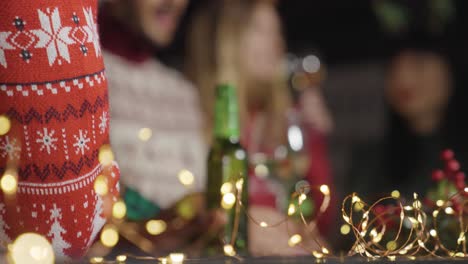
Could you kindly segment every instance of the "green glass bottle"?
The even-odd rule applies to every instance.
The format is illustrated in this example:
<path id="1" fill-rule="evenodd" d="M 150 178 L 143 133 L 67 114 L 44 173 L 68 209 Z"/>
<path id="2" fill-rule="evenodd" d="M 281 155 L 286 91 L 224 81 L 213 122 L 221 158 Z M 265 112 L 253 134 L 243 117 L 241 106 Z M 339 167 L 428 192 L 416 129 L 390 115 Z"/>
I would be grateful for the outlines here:
<path id="1" fill-rule="evenodd" d="M 216 91 L 215 114 L 213 140 L 208 159 L 208 173 L 206 197 L 208 210 L 217 209 L 222 209 L 227 215 L 228 221 L 222 233 L 217 236 L 216 241 L 213 241 L 208 248 L 207 255 L 230 254 L 230 246 L 227 253 L 223 245 L 231 244 L 238 255 L 248 255 L 248 230 L 247 226 L 248 222 L 245 211 L 248 206 L 248 193 L 247 154 L 244 148 L 239 143 L 240 136 L 239 109 L 235 87 L 228 84 L 217 85 Z M 239 198 L 242 203 L 237 203 Z"/>

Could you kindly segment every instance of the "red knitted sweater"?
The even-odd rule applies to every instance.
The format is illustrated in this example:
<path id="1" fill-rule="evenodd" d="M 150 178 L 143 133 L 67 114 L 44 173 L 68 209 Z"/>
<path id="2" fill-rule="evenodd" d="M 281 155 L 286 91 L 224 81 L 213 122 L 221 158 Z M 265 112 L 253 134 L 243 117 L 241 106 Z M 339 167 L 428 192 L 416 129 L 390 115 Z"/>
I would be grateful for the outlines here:
<path id="1" fill-rule="evenodd" d="M 19 179 L 16 193 L 12 195 L 0 192 L 0 242 L 10 242 L 23 232 L 35 232 L 46 236 L 53 245 L 57 257 L 79 257 L 84 255 L 105 222 L 102 205 L 113 196 L 101 197 L 94 192 L 93 183 L 98 175 L 103 174 L 107 177 L 111 192 L 115 195 L 119 175 L 115 164 L 107 169 L 99 163 L 98 156 L 100 147 L 108 143 L 109 116 L 107 87 L 96 22 L 96 0 L 65 1 L 51 0 L 46 1 L 14 0 L 2 0 L 0 4 L 0 114 L 9 118 L 11 125 L 9 132 L 0 136 L 0 175 L 12 174 Z"/>

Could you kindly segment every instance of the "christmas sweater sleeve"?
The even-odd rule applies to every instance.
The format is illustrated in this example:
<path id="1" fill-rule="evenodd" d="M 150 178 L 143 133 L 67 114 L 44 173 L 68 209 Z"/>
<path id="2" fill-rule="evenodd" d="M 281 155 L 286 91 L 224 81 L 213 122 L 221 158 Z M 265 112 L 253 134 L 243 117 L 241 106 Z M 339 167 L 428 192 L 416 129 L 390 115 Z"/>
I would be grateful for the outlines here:
<path id="1" fill-rule="evenodd" d="M 11 242 L 22 233 L 33 232 L 44 236 L 52 243 L 57 259 L 78 258 L 84 255 L 106 221 L 104 209 L 111 207 L 117 196 L 119 171 L 116 164 L 109 158 L 109 119 L 107 86 L 96 21 L 97 0 L 46 1 L 16 0 L 1 0 L 0 5 L 0 174 L 2 186 L 0 193 L 0 242 L 4 245 Z M 97 178 L 107 183 L 108 191 L 99 195 L 95 193 L 94 184 Z"/>

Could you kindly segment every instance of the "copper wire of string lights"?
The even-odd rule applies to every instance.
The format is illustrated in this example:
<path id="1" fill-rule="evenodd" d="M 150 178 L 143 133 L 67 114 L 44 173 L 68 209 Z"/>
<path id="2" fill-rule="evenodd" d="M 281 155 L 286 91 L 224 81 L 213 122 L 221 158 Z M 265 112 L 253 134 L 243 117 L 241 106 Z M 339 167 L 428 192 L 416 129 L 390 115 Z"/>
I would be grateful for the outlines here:
<path id="1" fill-rule="evenodd" d="M 393 261 L 399 258 L 412 259 L 428 257 L 439 258 L 468 258 L 466 235 L 468 231 L 468 188 L 465 183 L 465 174 L 460 171 L 460 164 L 455 160 L 453 150 L 444 150 L 441 157 L 445 164 L 445 170 L 435 170 L 431 178 L 438 184 L 436 190 L 431 190 L 425 199 L 420 199 L 416 193 L 410 200 L 403 198 L 397 190 L 393 191 L 390 196 L 384 197 L 371 204 L 366 203 L 356 192 L 344 198 L 341 209 L 342 217 L 345 223 L 341 229 L 343 234 L 351 232 L 354 243 L 347 255 L 359 255 L 369 259 L 385 258 Z M 319 260 L 326 258 L 337 258 L 313 234 L 317 227 L 316 222 L 330 206 L 331 191 L 327 185 L 313 186 L 302 184 L 291 196 L 293 202 L 289 204 L 285 217 L 277 222 L 271 223 L 252 217 L 241 202 L 243 181 L 239 180 L 230 183 L 219 190 L 223 195 L 222 201 L 227 209 L 235 207 L 235 223 L 244 212 L 252 223 L 262 228 L 277 228 L 284 223 L 289 237 L 288 244 L 292 247 L 300 247 Z M 101 243 L 110 248 L 117 244 L 119 235 L 123 236 L 147 253 L 151 254 L 155 247 L 152 241 L 138 231 L 134 224 L 125 221 L 126 205 L 121 199 L 112 204 L 112 218 L 101 233 Z M 8 250 L 8 255 L 15 259 L 24 259 L 24 257 L 41 258 L 45 264 L 53 262 L 54 256 L 50 242 L 42 235 L 31 233 L 24 233 L 10 244 L 0 245 Z M 90 263 L 124 263 L 128 260 L 147 260 L 159 263 L 182 263 L 198 259 L 187 259 L 184 253 L 172 253 L 165 257 L 146 257 L 123 254 L 111 260 L 100 257 L 89 258 Z M 7 168 L 0 177 L 0 187 L 6 202 L 13 201 L 18 189 L 18 170 L 16 162 L 7 162 Z M 146 224 L 146 235 L 155 236 L 165 233 L 168 226 L 184 226 L 184 217 L 194 215 L 192 211 L 184 213 L 182 209 L 193 208 L 189 206 L 180 206 L 179 218 L 169 223 L 156 219 L 149 220 Z M 314 218 L 308 221 L 304 215 L 301 205 L 306 201 L 310 190 L 318 191 L 322 194 L 323 199 Z M 299 222 L 303 227 L 303 235 L 308 235 L 316 247 L 312 248 L 306 245 L 301 234 L 291 232 L 289 225 L 293 216 L 299 216 Z M 99 161 L 105 167 L 110 165 L 114 158 L 110 146 L 103 146 L 99 152 Z M 108 195 L 109 183 L 106 177 L 97 177 L 94 186 L 96 192 L 102 196 Z M 224 241 L 224 252 L 226 256 L 238 258 L 233 242 L 237 234 L 237 229 L 233 228 L 232 241 Z M 194 181 L 194 175 L 183 169 L 179 174 L 180 183 L 190 189 Z M 0 115 L 0 137 L 9 132 L 10 122 L 8 118 Z M 20 249 L 29 249 L 30 255 L 22 254 Z M 148 136 L 141 138 L 145 140 Z"/>
<path id="2" fill-rule="evenodd" d="M 417 256 L 448 257 L 459 257 L 468 258 L 466 240 L 465 236 L 468 228 L 465 222 L 467 216 L 464 209 L 456 213 L 450 206 L 450 200 L 456 197 L 465 197 L 468 193 L 468 187 L 449 198 L 447 202 L 439 203 L 439 206 L 432 211 L 432 215 L 428 217 L 423 210 L 421 201 L 418 199 L 418 195 L 414 193 L 414 201 L 409 205 L 405 205 L 400 198 L 389 196 L 380 199 L 372 205 L 367 205 L 355 194 L 347 196 L 343 202 L 342 209 L 342 216 L 345 222 L 351 226 L 355 239 L 354 244 L 348 255 L 359 254 L 371 259 L 386 257 L 393 260 L 399 256 L 413 259 Z M 454 215 L 454 221 L 458 222 L 460 232 L 456 240 L 456 248 L 450 249 L 444 245 L 438 234 L 441 233 L 438 223 L 438 219 L 443 213 L 450 215 Z M 386 217 L 395 215 L 399 215 L 399 220 L 398 227 L 392 238 L 383 239 L 387 234 L 391 232 L 387 226 L 389 221 Z M 389 200 L 393 200 L 397 203 L 397 207 L 390 207 L 383 211 L 376 212 L 375 208 L 381 203 Z M 354 208 L 356 203 L 363 203 L 362 212 L 360 216 L 353 215 Z M 405 223 L 409 223 L 408 224 L 405 231 Z M 467 203 L 465 198 L 463 204 Z"/>
<path id="3" fill-rule="evenodd" d="M 371 204 L 367 204 L 355 193 L 348 196 L 343 201 L 341 210 L 344 221 L 351 229 L 355 239 L 348 256 L 359 255 L 369 259 L 385 258 L 393 261 L 401 258 L 413 260 L 417 258 L 431 257 L 442 258 L 468 258 L 465 234 L 468 230 L 465 210 L 461 209 L 457 211 L 453 209 L 451 200 L 458 198 L 463 199 L 463 205 L 467 204 L 468 187 L 447 198 L 428 214 L 417 194 L 413 194 L 413 199 L 409 202 L 405 202 L 404 198 L 399 196 L 399 192 L 392 192 L 392 196 L 384 197 Z M 301 234 L 292 234 L 287 225 L 292 215 L 298 213 L 305 230 L 311 232 L 317 227 L 313 223 L 327 210 L 330 199 L 330 192 L 328 186 L 324 185 L 313 188 L 320 190 L 324 198 L 319 211 L 314 219 L 307 222 L 300 208 L 298 209 L 291 203 L 286 218 L 274 223 L 267 223 L 251 216 L 242 205 L 240 199 L 236 199 L 236 204 L 244 210 L 235 211 L 239 214 L 245 212 L 252 223 L 263 228 L 274 228 L 286 222 L 286 229 L 289 235 L 289 245 L 301 247 L 317 259 L 330 258 L 337 258 L 317 240 L 313 240 L 322 251 L 315 250 L 304 245 Z M 456 239 L 456 247 L 450 250 L 437 235 L 441 232 L 438 220 L 443 214 L 453 216 L 460 229 L 459 235 Z M 92 258 L 91 263 L 124 263 L 123 259 L 148 260 L 153 260 L 159 263 L 182 263 L 193 259 L 186 259 L 182 253 L 175 253 L 165 257 L 161 258 L 126 255 L 119 256 L 114 260 L 107 261 L 102 258 Z M 240 258 L 235 255 L 235 249 L 231 243 L 227 243 L 224 247 L 226 256 Z M 291 195 L 297 200 L 300 206 L 308 197 L 300 190 Z M 386 206 L 383 210 L 379 205 L 393 201 L 393 206 Z M 394 219 L 398 220 L 396 225 Z"/>
<path id="4" fill-rule="evenodd" d="M 316 228 L 315 222 L 329 207 L 331 195 L 329 187 L 326 185 L 317 186 L 313 187 L 309 186 L 303 186 L 291 195 L 292 199 L 296 199 L 299 205 L 297 209 L 293 202 L 289 204 L 287 216 L 275 223 L 269 223 L 253 218 L 242 204 L 240 198 L 242 194 L 242 187 L 243 183 L 239 181 L 232 182 L 232 186 L 236 186 L 236 188 L 232 188 L 230 192 L 222 191 L 225 196 L 231 192 L 235 192 L 235 198 L 236 214 L 235 219 L 238 219 L 241 213 L 245 213 L 252 223 L 262 228 L 278 228 L 281 224 L 286 223 L 286 230 L 290 238 L 288 242 L 289 246 L 293 247 L 298 246 L 311 253 L 316 259 L 321 259 L 329 255 L 330 251 L 313 236 L 311 238 L 320 251 L 311 248 L 305 245 L 301 235 L 291 233 L 288 224 L 294 214 L 298 213 L 304 228 L 305 234 L 311 234 Z M 90 259 L 90 263 L 123 263 L 127 260 L 152 260 L 158 263 L 182 263 L 186 261 L 195 259 L 185 259 L 185 255 L 181 253 L 173 253 L 166 257 L 155 257 L 147 256 L 143 257 L 125 254 L 117 256 L 114 260 L 107 260 L 101 257 L 95 257 Z M 321 192 L 323 196 L 323 200 L 314 219 L 308 222 L 304 216 L 300 205 L 307 199 L 306 190 L 315 189 Z M 148 240 L 136 232 L 131 232 L 131 234 L 125 234 L 126 239 L 130 236 L 132 241 L 139 247 L 145 244 L 144 251 L 149 253 L 147 244 Z M 224 243 L 224 252 L 226 256 L 242 259 L 236 255 L 233 239 L 230 243 Z M 236 237 L 237 229 L 234 227 L 231 237 Z"/>

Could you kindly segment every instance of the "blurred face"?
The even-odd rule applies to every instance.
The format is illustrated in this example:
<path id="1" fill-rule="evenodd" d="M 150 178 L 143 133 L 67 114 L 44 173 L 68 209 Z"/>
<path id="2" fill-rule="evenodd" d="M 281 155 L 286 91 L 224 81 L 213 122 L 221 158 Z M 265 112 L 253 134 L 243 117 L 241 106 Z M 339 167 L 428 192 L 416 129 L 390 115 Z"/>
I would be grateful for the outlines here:
<path id="1" fill-rule="evenodd" d="M 180 18 L 186 7 L 188 0 L 131 0 L 134 10 L 136 18 L 135 18 L 138 28 L 142 30 L 143 34 L 155 44 L 159 46 L 167 46 L 172 40 L 178 25 Z"/>
<path id="2" fill-rule="evenodd" d="M 423 115 L 440 114 L 448 104 L 451 88 L 449 69 L 443 59 L 437 55 L 429 53 L 406 51 L 397 56 L 393 61 L 389 72 L 387 90 L 387 98 L 393 109 L 403 117 L 407 119 Z"/>
<path id="3" fill-rule="evenodd" d="M 255 80 L 268 81 L 272 80 L 277 73 L 279 65 L 281 64 L 283 45 L 280 26 L 280 20 L 273 5 L 266 3 L 258 3 L 253 11 L 251 19 L 241 40 L 240 50 L 243 60 L 242 65 L 251 79 Z"/>

